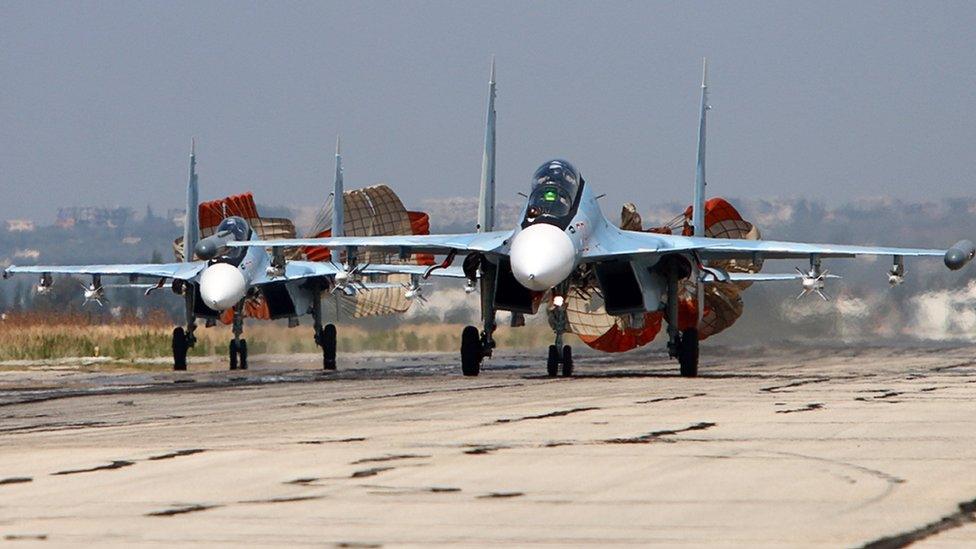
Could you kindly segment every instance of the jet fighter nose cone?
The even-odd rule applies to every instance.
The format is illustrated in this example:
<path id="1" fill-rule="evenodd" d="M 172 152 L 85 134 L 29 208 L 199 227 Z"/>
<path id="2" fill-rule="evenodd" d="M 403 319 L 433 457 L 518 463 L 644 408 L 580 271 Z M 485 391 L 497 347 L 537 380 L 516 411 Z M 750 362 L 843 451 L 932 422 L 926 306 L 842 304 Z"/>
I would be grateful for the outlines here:
<path id="1" fill-rule="evenodd" d="M 517 234 L 511 244 L 511 262 L 513 274 L 518 282 L 526 288 L 535 291 L 544 291 L 550 289 L 567 278 L 575 267 L 576 251 L 574 243 L 566 233 L 554 225 L 539 223 L 528 227 Z"/>
<path id="2" fill-rule="evenodd" d="M 206 268 L 200 276 L 200 291 L 203 302 L 210 308 L 216 311 L 224 311 L 234 306 L 245 296 L 247 284 L 243 274 L 237 267 L 226 263 L 217 263 Z"/>

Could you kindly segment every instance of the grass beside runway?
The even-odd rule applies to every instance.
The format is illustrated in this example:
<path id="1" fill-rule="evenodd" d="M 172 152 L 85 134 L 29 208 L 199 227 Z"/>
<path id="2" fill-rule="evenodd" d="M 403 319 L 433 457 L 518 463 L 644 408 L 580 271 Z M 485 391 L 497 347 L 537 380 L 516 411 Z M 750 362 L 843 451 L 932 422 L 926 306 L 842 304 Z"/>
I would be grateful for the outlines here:
<path id="1" fill-rule="evenodd" d="M 91 322 L 83 315 L 44 316 L 28 315 L 11 315 L 0 322 L 0 361 L 21 360 L 48 360 L 69 357 L 108 357 L 121 360 L 166 357 L 171 355 L 171 337 L 173 326 L 165 317 L 147 320 L 123 319 L 109 323 Z M 338 344 L 340 352 L 378 351 L 407 352 L 453 351 L 459 349 L 462 324 L 412 323 L 404 322 L 394 328 L 370 329 L 359 326 L 339 325 Z M 251 354 L 318 353 L 308 325 L 289 329 L 284 323 L 247 322 L 244 333 Z M 551 343 L 552 333 L 547 324 L 531 324 L 517 329 L 501 326 L 496 333 L 496 340 L 502 349 L 543 348 Z M 227 354 L 231 331 L 228 326 L 220 325 L 210 328 L 201 327 L 196 331 L 198 342 L 190 351 L 190 357 L 220 357 Z"/>

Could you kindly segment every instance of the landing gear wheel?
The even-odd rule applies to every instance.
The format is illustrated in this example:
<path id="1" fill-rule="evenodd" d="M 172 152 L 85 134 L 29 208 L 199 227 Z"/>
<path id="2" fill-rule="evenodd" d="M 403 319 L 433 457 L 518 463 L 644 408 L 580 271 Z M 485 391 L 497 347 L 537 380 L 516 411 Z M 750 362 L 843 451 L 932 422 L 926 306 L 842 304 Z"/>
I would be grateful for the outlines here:
<path id="1" fill-rule="evenodd" d="M 229 358 L 230 370 L 236 370 L 238 367 L 238 344 L 237 340 L 231 340 L 229 347 Z"/>
<path id="2" fill-rule="evenodd" d="M 550 345 L 549 347 L 547 363 L 547 373 L 549 377 L 555 377 L 558 375 L 560 359 L 559 351 L 557 345 Z"/>
<path id="3" fill-rule="evenodd" d="M 172 349 L 174 361 L 174 371 L 185 371 L 187 368 L 187 360 L 188 344 L 186 334 L 183 327 L 177 327 L 173 329 L 172 342 Z"/>
<path id="4" fill-rule="evenodd" d="M 248 352 L 246 340 L 241 339 L 238 347 L 239 363 L 238 368 L 242 370 L 248 370 Z"/>
<path id="5" fill-rule="evenodd" d="M 335 324 L 328 324 L 323 328 L 320 342 L 323 353 L 323 370 L 337 370 L 337 363 L 336 359 L 337 349 L 336 343 L 337 339 L 337 332 Z"/>
<path id="6" fill-rule="evenodd" d="M 680 375 L 683 377 L 694 377 L 698 376 L 699 345 L 698 330 L 694 328 L 683 331 L 678 342 L 677 356 L 680 367 Z"/>
<path id="7" fill-rule="evenodd" d="M 480 371 L 481 362 L 483 357 L 483 350 L 478 329 L 473 326 L 466 326 L 462 332 L 461 343 L 461 354 L 462 372 L 464 376 L 477 376 Z"/>
<path id="8" fill-rule="evenodd" d="M 574 366 L 571 346 L 565 345 L 562 351 L 562 377 L 568 377 L 572 376 Z"/>

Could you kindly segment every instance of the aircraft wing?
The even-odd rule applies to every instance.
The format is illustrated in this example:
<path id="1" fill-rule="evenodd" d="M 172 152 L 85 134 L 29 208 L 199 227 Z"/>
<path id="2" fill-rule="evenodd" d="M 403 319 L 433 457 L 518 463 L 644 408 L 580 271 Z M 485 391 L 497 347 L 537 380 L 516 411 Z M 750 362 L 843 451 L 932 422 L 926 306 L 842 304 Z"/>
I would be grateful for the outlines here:
<path id="1" fill-rule="evenodd" d="M 720 282 L 762 282 L 785 281 L 800 281 L 807 277 L 799 273 L 763 273 L 726 273 L 727 279 L 719 277 L 706 279 L 705 283 Z M 838 279 L 842 277 L 828 273 L 824 278 L 831 279 Z"/>
<path id="2" fill-rule="evenodd" d="M 248 247 L 253 246 L 269 248 L 278 247 L 320 246 L 334 248 L 354 247 L 376 249 L 387 249 L 409 253 L 422 252 L 441 254 L 454 251 L 459 253 L 478 252 L 498 252 L 507 245 L 507 239 L 512 235 L 511 231 L 493 231 L 495 232 L 454 234 L 448 235 L 407 235 L 318 238 L 305 238 L 228 242 L 229 247 Z"/>
<path id="3" fill-rule="evenodd" d="M 197 261 L 185 263 L 137 264 L 91 265 L 65 266 L 48 266 L 44 265 L 30 266 L 11 266 L 3 270 L 3 278 L 16 274 L 56 274 L 79 275 L 120 276 L 137 276 L 159 278 L 170 278 L 182 280 L 190 280 L 196 277 L 205 266 L 205 262 Z"/>
<path id="4" fill-rule="evenodd" d="M 252 284 L 259 285 L 277 282 L 303 280 L 301 279 L 336 275 L 341 269 L 330 262 L 318 262 L 295 260 L 286 262 L 284 275 L 273 277 L 263 273 L 252 280 Z M 362 266 L 356 272 L 362 275 L 378 275 L 399 274 L 422 275 L 428 270 L 429 266 L 410 264 L 367 264 Z M 437 268 L 431 273 L 431 277 L 466 278 L 460 267 Z M 368 287 L 380 287 L 377 283 L 365 282 Z"/>
<path id="5" fill-rule="evenodd" d="M 848 258 L 862 255 L 889 256 L 945 256 L 947 249 L 929 249 L 846 245 L 757 240 L 692 237 L 630 231 L 620 231 L 619 236 L 608 243 L 599 243 L 583 253 L 584 262 L 618 258 L 629 258 L 647 254 L 661 254 L 675 252 L 696 252 L 701 259 L 727 259 L 759 257 L 763 259 L 781 259 L 818 257 L 825 258 Z"/>

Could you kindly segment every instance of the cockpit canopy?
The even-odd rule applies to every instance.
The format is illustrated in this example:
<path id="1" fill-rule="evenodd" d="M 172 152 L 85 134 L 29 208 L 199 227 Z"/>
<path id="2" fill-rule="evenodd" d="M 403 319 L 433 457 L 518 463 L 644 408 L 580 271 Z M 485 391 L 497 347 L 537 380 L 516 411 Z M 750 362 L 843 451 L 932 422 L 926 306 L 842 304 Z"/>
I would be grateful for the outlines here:
<path id="1" fill-rule="evenodd" d="M 244 241 L 250 239 L 251 228 L 245 219 L 237 216 L 232 216 L 226 218 L 221 221 L 216 230 L 216 234 L 228 233 L 234 241 Z"/>
<path id="2" fill-rule="evenodd" d="M 576 169 L 567 161 L 558 159 L 547 162 L 537 169 L 533 176 L 526 214 L 525 224 L 530 224 L 538 221 L 551 223 L 564 227 L 568 223 L 575 211 L 578 196 L 582 181 Z"/>
<path id="3" fill-rule="evenodd" d="M 219 236 L 225 241 L 246 241 L 250 239 L 252 230 L 249 224 L 244 218 L 237 216 L 230 216 L 221 221 L 216 230 L 215 236 Z M 233 248 L 224 248 L 219 261 L 238 265 L 246 254 L 248 248 L 240 247 Z"/>

